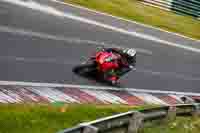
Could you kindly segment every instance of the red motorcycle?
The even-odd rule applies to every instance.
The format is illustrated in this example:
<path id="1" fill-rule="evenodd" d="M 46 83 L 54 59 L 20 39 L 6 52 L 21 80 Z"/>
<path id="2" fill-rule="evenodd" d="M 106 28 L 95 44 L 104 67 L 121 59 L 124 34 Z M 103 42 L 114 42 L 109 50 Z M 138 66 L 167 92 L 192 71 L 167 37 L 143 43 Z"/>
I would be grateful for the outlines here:
<path id="1" fill-rule="evenodd" d="M 73 72 L 82 76 L 86 76 L 95 78 L 96 79 L 107 83 L 111 85 L 119 85 L 119 75 L 118 77 L 116 71 L 119 67 L 118 60 L 121 58 L 119 54 L 115 54 L 111 52 L 101 51 L 98 52 L 94 55 L 96 56 L 91 57 L 84 62 L 80 65 L 73 68 Z"/>

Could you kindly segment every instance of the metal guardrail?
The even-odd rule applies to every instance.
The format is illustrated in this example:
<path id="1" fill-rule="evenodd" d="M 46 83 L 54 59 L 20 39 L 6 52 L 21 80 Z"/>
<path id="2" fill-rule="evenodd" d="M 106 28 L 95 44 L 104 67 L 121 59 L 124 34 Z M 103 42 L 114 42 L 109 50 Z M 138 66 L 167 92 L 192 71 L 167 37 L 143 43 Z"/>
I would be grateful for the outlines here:
<path id="1" fill-rule="evenodd" d="M 142 127 L 143 123 L 144 122 L 153 120 L 164 119 L 169 120 L 173 119 L 177 116 L 194 115 L 199 115 L 200 113 L 200 104 L 180 104 L 182 105 L 170 106 L 157 107 L 155 108 L 147 109 L 139 111 L 131 111 L 108 117 L 107 117 L 93 121 L 79 124 L 79 125 L 72 128 L 66 129 L 58 133 L 137 133 L 140 128 Z"/>
<path id="2" fill-rule="evenodd" d="M 200 18 L 200 1 L 198 0 L 139 0 L 143 2 L 142 3 L 153 6 L 158 7 L 162 9 L 173 11 L 179 13 L 188 15 L 192 16 L 196 18 Z"/>

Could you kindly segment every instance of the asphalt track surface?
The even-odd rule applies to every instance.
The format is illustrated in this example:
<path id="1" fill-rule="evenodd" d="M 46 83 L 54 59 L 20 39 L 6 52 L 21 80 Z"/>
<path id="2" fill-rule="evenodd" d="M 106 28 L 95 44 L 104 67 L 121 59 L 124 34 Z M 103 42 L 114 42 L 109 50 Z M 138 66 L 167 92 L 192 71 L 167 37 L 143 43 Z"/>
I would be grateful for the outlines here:
<path id="1" fill-rule="evenodd" d="M 22 81 L 37 82 L 60 83 L 90 85 L 100 85 L 102 84 L 77 76 L 72 72 L 72 68 L 80 63 L 83 58 L 88 56 L 94 51 L 98 44 L 115 45 L 126 47 L 132 47 L 138 49 L 137 64 L 137 71 L 131 72 L 121 79 L 124 87 L 131 87 L 144 89 L 189 92 L 200 92 L 200 59 L 199 61 L 200 54 L 182 49 L 135 37 L 124 34 L 74 20 L 55 16 L 26 8 L 2 2 L 0 2 L 0 80 L 9 81 Z"/>

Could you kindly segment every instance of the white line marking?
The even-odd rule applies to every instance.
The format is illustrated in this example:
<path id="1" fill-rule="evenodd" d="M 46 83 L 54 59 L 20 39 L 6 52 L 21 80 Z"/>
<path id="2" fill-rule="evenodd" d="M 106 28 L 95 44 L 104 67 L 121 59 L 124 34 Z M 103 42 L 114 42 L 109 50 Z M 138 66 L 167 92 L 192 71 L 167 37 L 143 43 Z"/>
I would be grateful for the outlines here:
<path id="1" fill-rule="evenodd" d="M 189 46 L 185 46 L 180 44 L 177 44 L 163 40 L 160 39 L 149 35 L 137 33 L 138 32 L 130 32 L 124 29 L 119 28 L 108 25 L 95 21 L 91 20 L 81 17 L 76 16 L 71 14 L 64 13 L 55 9 L 55 8 L 47 6 L 42 5 L 38 3 L 31 1 L 25 2 L 18 0 L 4 0 L 2 1 L 8 2 L 13 4 L 18 5 L 35 10 L 38 10 L 42 12 L 54 15 L 60 17 L 67 18 L 78 21 L 89 24 L 101 27 L 107 29 L 122 33 L 128 35 L 129 35 L 140 38 L 147 40 L 149 40 L 160 43 L 180 48 L 194 52 L 200 53 L 200 49 L 194 48 Z"/>
<path id="2" fill-rule="evenodd" d="M 49 39 L 59 41 L 64 41 L 70 43 L 76 43 L 80 44 L 84 43 L 96 45 L 100 45 L 105 44 L 104 42 L 100 42 L 88 40 L 82 40 L 78 38 L 71 38 L 58 35 L 54 36 L 56 35 L 52 35 L 44 33 L 39 32 L 35 32 L 28 30 L 17 28 L 10 27 L 4 26 L 0 26 L 0 32 L 5 32 L 14 34 L 23 35 L 31 37 L 36 37 L 44 39 Z"/>
<path id="3" fill-rule="evenodd" d="M 189 80 L 196 81 L 200 80 L 200 78 L 199 77 L 195 77 L 188 75 L 186 75 L 174 72 L 165 72 L 153 71 L 149 69 L 150 70 L 142 68 L 137 68 L 137 72 L 145 73 L 149 73 L 156 76 L 161 76 L 170 77 L 177 78 L 185 80 Z"/>
<path id="4" fill-rule="evenodd" d="M 9 56 L 0 56 L 0 60 L 13 61 L 21 62 L 36 63 L 50 63 L 55 64 L 70 65 L 68 64 L 72 65 L 80 63 L 81 62 L 75 61 L 74 60 L 72 61 L 67 60 L 69 59 L 65 60 L 67 59 L 57 58 L 35 58 L 25 57 Z"/>
<path id="5" fill-rule="evenodd" d="M 124 91 L 128 91 L 140 93 L 144 93 L 157 94 L 172 94 L 177 95 L 194 96 L 200 96 L 200 93 L 186 92 L 169 91 L 155 90 L 142 89 L 136 88 L 118 88 L 114 87 L 98 86 L 81 85 L 66 84 L 52 83 L 42 83 L 26 82 L 10 81 L 0 81 L 0 85 L 8 85 L 19 86 L 36 87 L 58 87 L 75 88 L 83 89 L 104 90 L 109 90 Z"/>
<path id="6" fill-rule="evenodd" d="M 59 41 L 63 41 L 68 43 L 79 44 L 86 44 L 99 46 L 112 47 L 121 47 L 115 44 L 108 44 L 104 42 L 100 42 L 91 40 L 83 40 L 79 38 L 66 37 L 59 35 L 52 35 L 44 33 L 39 32 L 35 32 L 28 30 L 16 28 L 4 26 L 0 26 L 0 32 L 5 32 L 14 34 L 23 35 L 31 37 L 36 37 L 44 39 L 49 39 Z M 149 55 L 152 55 L 152 51 L 144 49 L 139 48 L 135 48 L 137 52 Z"/>
<path id="7" fill-rule="evenodd" d="M 49 57 L 47 58 L 39 58 L 27 57 L 11 56 L 0 56 L 0 62 L 1 60 L 10 61 L 24 62 L 31 63 L 49 63 L 54 64 L 71 65 L 76 65 L 80 64 L 80 61 L 73 60 L 61 58 L 52 58 L 54 57 L 50 58 Z M 196 81 L 200 80 L 200 78 L 199 77 L 195 77 L 182 74 L 171 72 L 162 72 L 154 71 L 146 69 L 141 68 L 137 68 L 137 72 L 144 73 L 148 73 L 152 75 L 166 77 L 176 78 L 186 80 L 192 81 Z"/>
<path id="8" fill-rule="evenodd" d="M 190 37 L 185 36 L 178 33 L 168 31 L 160 28 L 145 24 L 131 20 L 130 20 L 116 16 L 114 16 L 110 14 L 103 12 L 98 11 L 94 9 L 91 9 L 78 5 L 67 3 L 57 0 L 51 0 L 51 1 L 61 4 L 70 6 L 76 8 L 84 10 L 98 14 L 111 17 L 116 19 L 121 20 L 135 24 L 142 26 L 146 28 L 149 28 L 154 29 L 160 31 L 166 32 L 170 34 L 178 36 L 184 38 L 191 40 L 200 42 L 200 40 L 195 39 Z"/>

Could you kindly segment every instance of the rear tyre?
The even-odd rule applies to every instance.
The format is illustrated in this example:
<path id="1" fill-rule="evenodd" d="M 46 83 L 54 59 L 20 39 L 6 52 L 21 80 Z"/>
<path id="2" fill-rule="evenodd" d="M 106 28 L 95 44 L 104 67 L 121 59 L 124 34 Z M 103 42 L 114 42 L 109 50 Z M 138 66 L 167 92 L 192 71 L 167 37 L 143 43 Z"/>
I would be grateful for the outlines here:
<path id="1" fill-rule="evenodd" d="M 77 74 L 81 75 L 85 75 L 90 73 L 96 69 L 95 64 L 93 63 L 89 64 L 85 64 L 78 66 L 74 67 L 72 71 Z"/>

